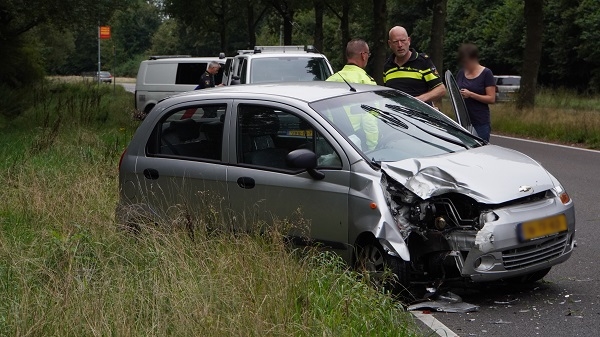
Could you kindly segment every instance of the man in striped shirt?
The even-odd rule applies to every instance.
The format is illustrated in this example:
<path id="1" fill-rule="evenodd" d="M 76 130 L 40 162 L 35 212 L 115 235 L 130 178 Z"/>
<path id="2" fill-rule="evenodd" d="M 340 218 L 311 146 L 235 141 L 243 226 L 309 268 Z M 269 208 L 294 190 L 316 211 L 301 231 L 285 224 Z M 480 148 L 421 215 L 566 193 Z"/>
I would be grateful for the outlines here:
<path id="1" fill-rule="evenodd" d="M 419 53 L 414 49 L 409 47 L 411 41 L 405 28 L 397 26 L 390 30 L 388 43 L 394 54 L 388 59 L 384 67 L 384 82 L 385 86 L 402 91 L 424 102 L 431 104 L 445 95 L 446 90 L 441 78 L 435 66 L 429 57 L 423 53 Z"/>

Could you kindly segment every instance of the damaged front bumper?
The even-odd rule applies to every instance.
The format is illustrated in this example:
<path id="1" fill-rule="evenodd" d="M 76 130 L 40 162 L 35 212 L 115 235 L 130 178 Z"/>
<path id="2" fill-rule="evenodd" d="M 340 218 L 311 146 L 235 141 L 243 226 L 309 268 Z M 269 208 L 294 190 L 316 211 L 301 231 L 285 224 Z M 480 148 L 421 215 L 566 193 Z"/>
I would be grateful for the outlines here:
<path id="1" fill-rule="evenodd" d="M 574 208 L 572 202 L 564 207 L 558 198 L 551 198 L 532 203 L 508 207 L 493 210 L 498 216 L 497 220 L 486 223 L 480 231 L 476 232 L 468 230 L 457 230 L 447 233 L 446 238 L 452 250 L 451 254 L 461 275 L 476 282 L 485 282 L 521 276 L 541 270 L 566 261 L 570 256 L 575 246 L 574 234 L 575 222 Z M 531 220 L 551 217 L 559 214 L 565 214 L 569 230 L 561 233 L 543 238 L 522 242 L 518 234 L 520 224 Z"/>

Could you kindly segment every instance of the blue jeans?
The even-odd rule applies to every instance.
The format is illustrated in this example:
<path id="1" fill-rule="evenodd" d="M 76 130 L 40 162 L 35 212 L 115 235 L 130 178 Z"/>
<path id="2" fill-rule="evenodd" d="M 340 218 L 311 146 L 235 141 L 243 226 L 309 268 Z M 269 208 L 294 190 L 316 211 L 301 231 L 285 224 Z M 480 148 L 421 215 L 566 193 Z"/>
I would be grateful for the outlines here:
<path id="1" fill-rule="evenodd" d="M 477 133 L 480 138 L 488 142 L 489 142 L 490 138 L 491 129 L 491 125 L 489 124 L 485 124 L 483 125 L 473 125 L 473 126 Z"/>

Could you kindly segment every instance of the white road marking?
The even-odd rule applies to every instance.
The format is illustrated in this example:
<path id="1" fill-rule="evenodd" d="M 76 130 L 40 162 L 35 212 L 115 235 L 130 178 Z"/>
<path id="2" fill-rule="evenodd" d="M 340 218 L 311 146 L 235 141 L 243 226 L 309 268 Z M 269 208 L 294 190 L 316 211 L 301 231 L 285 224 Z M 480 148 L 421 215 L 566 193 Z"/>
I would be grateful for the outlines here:
<path id="1" fill-rule="evenodd" d="M 442 337 L 461 337 L 446 326 L 438 320 L 431 314 L 424 314 L 420 312 L 416 311 L 412 311 L 411 313 L 424 324 L 428 327 L 434 332 L 438 335 Z"/>
<path id="2" fill-rule="evenodd" d="M 499 135 L 492 134 L 493 137 L 501 138 L 519 141 L 527 142 L 537 144 L 545 145 L 563 148 L 576 150 L 588 152 L 596 153 L 600 154 L 600 150 L 596 150 L 581 148 L 565 145 L 551 143 L 540 141 L 526 139 Z"/>

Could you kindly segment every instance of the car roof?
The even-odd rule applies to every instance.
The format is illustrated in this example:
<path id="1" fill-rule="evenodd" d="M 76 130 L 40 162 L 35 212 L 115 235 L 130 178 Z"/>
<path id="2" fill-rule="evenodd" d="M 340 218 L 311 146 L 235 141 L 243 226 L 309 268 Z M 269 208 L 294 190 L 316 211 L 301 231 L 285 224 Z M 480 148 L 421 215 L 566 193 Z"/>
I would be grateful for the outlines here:
<path id="1" fill-rule="evenodd" d="M 235 85 L 192 91 L 173 96 L 169 99 L 189 100 L 195 98 L 201 99 L 212 98 L 256 98 L 267 99 L 270 97 L 277 96 L 304 102 L 309 103 L 326 99 L 354 93 L 346 83 L 319 81 L 303 82 L 252 84 Z M 390 90 L 389 88 L 377 86 L 361 84 L 352 84 L 352 87 L 358 92 L 365 92 L 377 90 Z"/>
<path id="2" fill-rule="evenodd" d="M 182 57 L 178 58 L 177 57 L 173 58 L 164 58 L 148 60 L 143 61 L 141 62 L 148 63 L 185 63 L 206 62 L 215 61 L 223 63 L 227 60 L 223 59 L 218 58 L 220 57 Z"/>
<path id="3" fill-rule="evenodd" d="M 300 57 L 313 58 L 326 58 L 323 54 L 308 52 L 300 51 L 293 51 L 289 52 L 275 52 L 255 53 L 257 54 L 252 53 L 236 55 L 236 57 L 241 57 L 262 58 L 269 58 L 292 57 L 296 58 Z"/>

